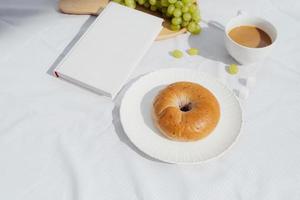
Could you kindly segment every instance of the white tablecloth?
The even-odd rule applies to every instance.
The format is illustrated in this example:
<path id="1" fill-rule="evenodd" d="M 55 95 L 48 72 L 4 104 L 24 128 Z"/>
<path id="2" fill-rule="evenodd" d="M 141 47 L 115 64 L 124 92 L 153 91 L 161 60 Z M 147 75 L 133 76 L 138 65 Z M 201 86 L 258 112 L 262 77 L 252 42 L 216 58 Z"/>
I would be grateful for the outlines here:
<path id="1" fill-rule="evenodd" d="M 57 13 L 57 2 L 49 0 L 1 0 L 0 5 L 0 168 L 0 200 L 21 200 L 48 200 L 141 199 L 149 200 L 160 199 L 182 200 L 217 199 L 245 200 L 249 199 L 283 199 L 296 200 L 300 198 L 300 38 L 300 2 L 296 0 L 281 1 L 277 0 L 199 0 L 204 20 L 224 23 L 236 13 L 237 9 L 243 9 L 249 13 L 263 16 L 273 21 L 280 29 L 280 38 L 277 50 L 265 61 L 257 75 L 257 83 L 244 107 L 244 115 L 245 123 L 239 141 L 229 152 L 219 159 L 203 164 L 192 166 L 173 165 L 155 161 L 139 151 L 129 141 L 122 129 L 118 117 L 119 98 L 114 102 L 51 76 L 49 73 L 57 62 L 57 58 L 65 53 L 68 44 L 74 42 L 93 20 L 87 16 L 70 16 Z M 155 42 L 135 71 L 133 77 L 154 69 L 170 67 L 197 67 L 209 60 L 227 63 L 231 61 L 224 48 L 221 30 L 205 25 L 202 36 L 191 37 L 187 34 L 165 41 Z M 168 52 L 176 48 L 185 50 L 191 46 L 200 47 L 201 57 L 187 57 L 177 60 L 169 56 Z"/>

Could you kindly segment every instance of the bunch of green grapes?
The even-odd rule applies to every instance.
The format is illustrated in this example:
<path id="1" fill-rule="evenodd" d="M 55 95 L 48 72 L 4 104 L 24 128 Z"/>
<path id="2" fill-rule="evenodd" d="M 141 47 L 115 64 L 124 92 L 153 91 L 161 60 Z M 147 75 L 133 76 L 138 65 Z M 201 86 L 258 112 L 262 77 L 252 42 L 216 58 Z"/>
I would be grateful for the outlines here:
<path id="1" fill-rule="evenodd" d="M 132 8 L 136 8 L 137 4 L 145 7 L 153 11 L 157 11 L 161 13 L 165 18 L 169 19 L 171 23 L 170 27 L 173 31 L 177 31 L 184 27 L 193 34 L 198 34 L 202 31 L 199 25 L 200 19 L 200 15 L 199 10 L 197 4 L 192 1 L 194 0 L 113 0 L 113 1 L 124 5 Z"/>

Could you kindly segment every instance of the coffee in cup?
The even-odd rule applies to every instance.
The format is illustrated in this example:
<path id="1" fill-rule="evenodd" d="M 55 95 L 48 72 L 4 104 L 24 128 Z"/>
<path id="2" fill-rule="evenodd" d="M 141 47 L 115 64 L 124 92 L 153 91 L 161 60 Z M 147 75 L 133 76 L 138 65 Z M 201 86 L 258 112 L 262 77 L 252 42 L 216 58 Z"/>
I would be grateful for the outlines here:
<path id="1" fill-rule="evenodd" d="M 264 31 L 261 29 L 255 26 L 238 26 L 229 31 L 228 36 L 229 34 L 229 37 L 240 45 L 252 48 L 262 48 L 268 46 L 272 44 L 272 40 L 270 36 Z"/>
<path id="2" fill-rule="evenodd" d="M 261 61 L 262 60 L 269 55 L 270 52 L 276 42 L 277 36 L 277 31 L 275 27 L 271 23 L 264 19 L 257 17 L 252 17 L 246 14 L 239 14 L 239 15 L 230 20 L 225 29 L 225 45 L 230 55 L 241 64 L 249 64 Z"/>

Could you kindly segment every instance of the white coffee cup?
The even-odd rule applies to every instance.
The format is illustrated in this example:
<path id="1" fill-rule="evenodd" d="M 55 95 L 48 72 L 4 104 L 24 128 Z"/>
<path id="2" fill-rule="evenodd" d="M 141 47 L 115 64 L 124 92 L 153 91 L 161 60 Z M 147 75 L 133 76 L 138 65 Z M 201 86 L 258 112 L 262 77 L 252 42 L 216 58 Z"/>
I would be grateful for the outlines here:
<path id="1" fill-rule="evenodd" d="M 271 23 L 266 20 L 259 17 L 253 17 L 239 11 L 237 16 L 229 21 L 225 28 L 225 45 L 230 55 L 237 61 L 241 64 L 249 64 L 261 61 L 269 55 L 271 51 L 274 47 L 276 43 L 277 37 L 277 31 L 275 27 Z M 229 33 L 232 29 L 241 26 L 253 26 L 257 27 L 267 33 L 271 37 L 272 43 L 266 47 L 256 48 L 247 47 L 239 44 L 229 37 Z"/>

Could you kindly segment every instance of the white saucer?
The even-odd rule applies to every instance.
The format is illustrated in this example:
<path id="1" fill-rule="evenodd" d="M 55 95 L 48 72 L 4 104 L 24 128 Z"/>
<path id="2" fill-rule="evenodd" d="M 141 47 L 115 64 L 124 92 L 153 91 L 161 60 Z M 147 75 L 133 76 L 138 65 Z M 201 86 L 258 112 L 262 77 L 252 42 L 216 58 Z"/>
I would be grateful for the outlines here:
<path id="1" fill-rule="evenodd" d="M 124 130 L 133 144 L 137 146 L 140 150 L 154 158 L 171 163 L 199 163 L 216 157 L 225 151 L 232 145 L 239 135 L 242 123 L 242 114 L 240 104 L 231 90 L 215 79 L 207 75 L 196 70 L 177 68 L 171 68 L 155 71 L 143 76 L 136 81 L 131 86 L 126 92 L 122 100 L 120 110 L 120 118 Z M 195 142 L 179 142 L 168 139 L 162 135 L 153 123 L 151 113 L 153 99 L 161 89 L 174 82 L 187 81 L 198 83 L 210 90 L 216 96 L 221 108 L 221 115 L 220 120 L 216 128 L 210 135 L 203 139 Z"/>

